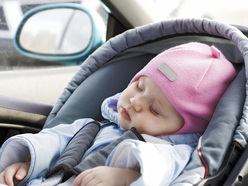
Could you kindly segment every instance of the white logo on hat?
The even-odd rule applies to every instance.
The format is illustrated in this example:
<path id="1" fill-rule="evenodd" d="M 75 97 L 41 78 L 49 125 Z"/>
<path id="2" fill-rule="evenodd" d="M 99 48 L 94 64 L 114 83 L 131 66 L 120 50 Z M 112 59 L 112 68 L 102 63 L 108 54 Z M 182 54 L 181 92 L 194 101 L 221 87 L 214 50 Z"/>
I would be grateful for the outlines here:
<path id="1" fill-rule="evenodd" d="M 176 72 L 168 65 L 164 63 L 162 64 L 157 68 L 171 81 L 175 81 L 176 80 L 178 76 Z"/>

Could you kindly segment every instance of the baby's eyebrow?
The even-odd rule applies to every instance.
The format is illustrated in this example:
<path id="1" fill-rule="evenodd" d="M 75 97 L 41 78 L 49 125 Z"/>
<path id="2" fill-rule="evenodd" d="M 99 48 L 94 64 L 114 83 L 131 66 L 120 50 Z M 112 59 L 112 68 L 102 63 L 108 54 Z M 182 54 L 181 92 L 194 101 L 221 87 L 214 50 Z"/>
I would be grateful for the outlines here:
<path id="1" fill-rule="evenodd" d="M 145 84 L 144 81 L 145 83 L 144 78 L 140 77 L 138 81 L 138 84 L 141 86 L 143 87 L 141 88 L 145 88 Z"/>

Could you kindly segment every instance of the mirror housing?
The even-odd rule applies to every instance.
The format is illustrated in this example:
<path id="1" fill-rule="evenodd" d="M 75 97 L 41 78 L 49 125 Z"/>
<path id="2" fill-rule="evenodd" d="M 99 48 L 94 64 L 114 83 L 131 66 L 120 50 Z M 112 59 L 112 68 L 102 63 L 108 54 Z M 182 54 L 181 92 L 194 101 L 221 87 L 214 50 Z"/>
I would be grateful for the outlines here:
<path id="1" fill-rule="evenodd" d="M 15 48 L 22 54 L 34 58 L 49 61 L 53 61 L 73 65 L 82 63 L 85 58 L 106 41 L 106 27 L 98 13 L 75 4 L 53 4 L 49 5 L 44 5 L 35 8 L 25 14 L 17 30 L 14 39 Z"/>

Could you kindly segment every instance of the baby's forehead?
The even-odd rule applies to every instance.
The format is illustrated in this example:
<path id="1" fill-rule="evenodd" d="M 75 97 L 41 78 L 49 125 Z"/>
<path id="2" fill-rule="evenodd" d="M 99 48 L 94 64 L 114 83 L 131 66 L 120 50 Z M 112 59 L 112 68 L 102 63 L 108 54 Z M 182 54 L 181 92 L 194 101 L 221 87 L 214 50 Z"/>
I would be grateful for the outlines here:
<path id="1" fill-rule="evenodd" d="M 150 89 L 149 92 L 151 94 L 154 96 L 154 99 L 159 99 L 166 100 L 167 103 L 167 99 L 169 101 L 165 93 L 160 87 L 160 86 L 155 83 L 152 79 L 153 78 L 151 78 L 147 76 L 140 76 L 137 81 L 139 81 L 142 86 L 142 83 L 145 87 Z"/>

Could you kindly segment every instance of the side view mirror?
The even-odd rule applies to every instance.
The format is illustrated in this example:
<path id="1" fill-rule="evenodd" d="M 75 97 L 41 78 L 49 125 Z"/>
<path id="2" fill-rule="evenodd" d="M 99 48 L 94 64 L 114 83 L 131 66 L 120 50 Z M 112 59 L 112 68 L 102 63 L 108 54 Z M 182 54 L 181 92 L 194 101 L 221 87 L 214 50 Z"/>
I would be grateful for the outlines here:
<path id="1" fill-rule="evenodd" d="M 21 53 L 27 56 L 39 59 L 51 61 L 56 61 L 64 63 L 71 64 L 76 61 L 82 61 L 97 48 L 105 42 L 106 34 L 106 28 L 101 18 L 97 13 L 77 5 L 71 4 L 53 4 L 51 5 L 40 6 L 31 10 L 25 15 L 18 28 L 14 39 L 14 43 L 17 50 Z"/>

